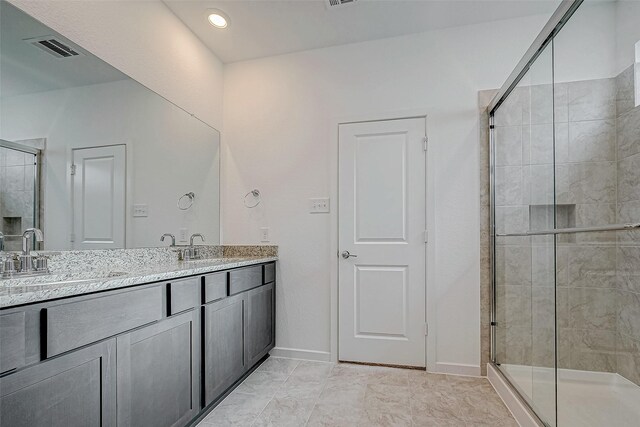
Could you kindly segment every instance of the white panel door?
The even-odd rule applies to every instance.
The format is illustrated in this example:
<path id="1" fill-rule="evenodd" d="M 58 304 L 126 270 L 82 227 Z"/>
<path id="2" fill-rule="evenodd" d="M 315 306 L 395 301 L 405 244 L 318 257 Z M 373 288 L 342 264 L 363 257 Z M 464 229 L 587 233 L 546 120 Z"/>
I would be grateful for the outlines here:
<path id="1" fill-rule="evenodd" d="M 72 245 L 74 249 L 109 249 L 125 247 L 126 152 L 125 145 L 115 145 L 102 147 L 73 149 L 73 163 L 76 167 L 73 176 L 73 228 Z"/>
<path id="2" fill-rule="evenodd" d="M 424 147 L 426 118 L 409 119 L 341 124 L 339 129 L 339 360 L 421 367 L 425 367 L 425 304 L 426 252 L 425 239 L 426 217 L 426 154 Z M 344 259 L 345 251 L 353 255 Z"/>

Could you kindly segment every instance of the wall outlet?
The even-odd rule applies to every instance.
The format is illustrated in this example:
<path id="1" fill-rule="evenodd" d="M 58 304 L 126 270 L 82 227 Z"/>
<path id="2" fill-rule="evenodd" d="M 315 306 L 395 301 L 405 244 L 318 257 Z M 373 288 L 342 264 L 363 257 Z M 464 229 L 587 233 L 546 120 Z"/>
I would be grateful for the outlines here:
<path id="1" fill-rule="evenodd" d="M 330 213 L 330 198 L 310 198 L 309 201 L 309 213 Z"/>
<path id="2" fill-rule="evenodd" d="M 181 228 L 179 229 L 179 233 L 178 240 L 181 242 L 186 242 L 188 239 L 188 229 L 186 228 Z"/>
<path id="3" fill-rule="evenodd" d="M 133 217 L 148 217 L 148 205 L 144 204 L 134 204 L 133 207 Z"/>
<path id="4" fill-rule="evenodd" d="M 269 228 L 267 227 L 263 227 L 261 228 L 260 229 L 260 236 L 261 242 L 268 242 L 270 241 L 269 236 Z"/>

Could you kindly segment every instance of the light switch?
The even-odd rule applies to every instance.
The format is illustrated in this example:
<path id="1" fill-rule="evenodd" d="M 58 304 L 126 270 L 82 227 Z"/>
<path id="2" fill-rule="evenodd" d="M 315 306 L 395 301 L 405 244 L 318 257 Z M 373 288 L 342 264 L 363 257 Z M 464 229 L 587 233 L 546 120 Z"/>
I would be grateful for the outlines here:
<path id="1" fill-rule="evenodd" d="M 330 198 L 313 198 L 309 200 L 309 213 L 330 213 Z"/>
<path id="2" fill-rule="evenodd" d="M 148 205 L 144 204 L 134 204 L 133 207 L 133 217 L 148 217 Z"/>
<path id="3" fill-rule="evenodd" d="M 179 231 L 179 235 L 178 240 L 181 242 L 187 242 L 188 230 L 187 228 L 180 228 Z"/>
<path id="4" fill-rule="evenodd" d="M 260 236 L 261 242 L 268 242 L 270 241 L 269 234 L 269 228 L 267 227 L 263 227 L 261 228 L 260 229 Z"/>

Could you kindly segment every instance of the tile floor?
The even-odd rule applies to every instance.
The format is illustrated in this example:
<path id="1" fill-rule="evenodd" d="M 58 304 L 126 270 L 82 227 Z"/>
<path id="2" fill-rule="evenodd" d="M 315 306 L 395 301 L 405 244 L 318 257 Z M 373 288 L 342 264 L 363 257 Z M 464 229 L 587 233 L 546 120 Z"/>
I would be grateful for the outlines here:
<path id="1" fill-rule="evenodd" d="M 423 371 L 304 361 L 270 357 L 200 423 L 198 427 L 225 426 L 414 426 L 517 426 L 516 422 L 486 379 L 433 374 L 429 374 Z"/>

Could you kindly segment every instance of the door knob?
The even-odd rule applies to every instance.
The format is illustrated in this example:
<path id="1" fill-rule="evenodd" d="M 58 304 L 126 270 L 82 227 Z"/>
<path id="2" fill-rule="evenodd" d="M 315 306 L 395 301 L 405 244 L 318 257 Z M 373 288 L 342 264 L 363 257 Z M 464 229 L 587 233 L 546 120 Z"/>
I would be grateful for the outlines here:
<path id="1" fill-rule="evenodd" d="M 357 257 L 357 255 L 350 254 L 350 252 L 348 251 L 343 251 L 341 254 L 341 256 L 345 259 L 347 259 L 351 257 Z"/>

